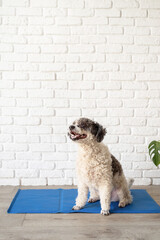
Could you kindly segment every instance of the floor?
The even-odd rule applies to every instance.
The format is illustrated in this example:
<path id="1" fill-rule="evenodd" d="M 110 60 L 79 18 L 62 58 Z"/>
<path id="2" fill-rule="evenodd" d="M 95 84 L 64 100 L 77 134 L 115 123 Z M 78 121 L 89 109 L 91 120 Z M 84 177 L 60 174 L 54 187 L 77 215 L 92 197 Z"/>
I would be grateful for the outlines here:
<path id="1" fill-rule="evenodd" d="M 140 240 L 160 240 L 160 214 L 112 214 L 109 216 L 103 216 L 99 214 L 51 214 L 7 214 L 7 210 L 13 197 L 19 187 L 4 186 L 0 186 L 0 240 L 62 240 L 69 240 L 96 239 L 101 240 L 105 239 Z M 147 189 L 148 193 L 154 198 L 156 202 L 160 205 L 160 186 L 150 186 L 146 187 L 142 186 L 135 187 L 133 188 L 138 188 Z M 57 188 L 59 187 L 22 187 L 22 189 L 33 188 Z M 72 188 L 65 186 L 62 188 Z"/>

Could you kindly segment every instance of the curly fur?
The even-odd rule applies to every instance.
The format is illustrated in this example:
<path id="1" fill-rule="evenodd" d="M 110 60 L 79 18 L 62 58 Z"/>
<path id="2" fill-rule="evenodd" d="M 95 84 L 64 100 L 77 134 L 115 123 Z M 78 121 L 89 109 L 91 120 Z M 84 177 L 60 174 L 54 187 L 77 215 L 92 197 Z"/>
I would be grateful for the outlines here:
<path id="1" fill-rule="evenodd" d="M 101 207 L 101 213 L 108 216 L 110 207 L 110 202 L 119 200 L 119 207 L 124 207 L 132 202 L 132 199 L 129 188 L 133 180 L 130 180 L 128 184 L 124 174 L 121 165 L 118 161 L 109 151 L 108 147 L 104 145 L 101 141 L 103 140 L 106 131 L 100 124 L 96 123 L 89 119 L 85 118 L 81 118 L 73 123 L 70 129 L 69 135 L 71 139 L 78 143 L 79 148 L 78 149 L 77 169 L 78 185 L 78 195 L 76 200 L 76 204 L 72 209 L 79 209 L 83 208 L 86 203 L 89 189 L 90 195 L 89 202 L 94 202 L 100 199 Z"/>

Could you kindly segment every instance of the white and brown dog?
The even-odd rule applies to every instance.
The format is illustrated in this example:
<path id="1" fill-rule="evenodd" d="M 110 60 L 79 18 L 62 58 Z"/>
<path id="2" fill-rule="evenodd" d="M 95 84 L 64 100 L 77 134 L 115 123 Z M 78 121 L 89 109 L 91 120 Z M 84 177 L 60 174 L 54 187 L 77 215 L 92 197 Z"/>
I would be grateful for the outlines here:
<path id="1" fill-rule="evenodd" d="M 124 207 L 132 202 L 132 197 L 129 189 L 133 182 L 133 179 L 130 179 L 128 183 L 123 172 L 122 167 L 118 160 L 109 152 L 108 147 L 101 143 L 106 133 L 106 129 L 105 129 L 98 123 L 86 118 L 81 118 L 78 120 L 74 121 L 72 125 L 69 128 L 69 134 L 70 139 L 78 143 L 79 149 L 77 164 L 78 190 L 78 195 L 76 200 L 76 204 L 73 208 L 73 210 L 78 210 L 84 207 L 86 203 L 89 189 L 90 193 L 90 197 L 88 202 L 94 202 L 100 200 L 101 204 L 101 214 L 105 215 L 109 215 L 110 206 L 110 202 L 119 200 L 119 207 Z"/>

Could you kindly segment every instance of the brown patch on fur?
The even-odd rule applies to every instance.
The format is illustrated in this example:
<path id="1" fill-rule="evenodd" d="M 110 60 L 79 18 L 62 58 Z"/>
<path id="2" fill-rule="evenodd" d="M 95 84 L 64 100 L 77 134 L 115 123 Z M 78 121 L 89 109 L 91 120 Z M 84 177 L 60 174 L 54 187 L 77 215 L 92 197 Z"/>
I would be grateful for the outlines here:
<path id="1" fill-rule="evenodd" d="M 121 175 L 123 171 L 122 168 L 122 167 L 118 160 L 111 154 L 112 162 L 112 167 L 113 177 L 117 172 L 120 176 Z"/>

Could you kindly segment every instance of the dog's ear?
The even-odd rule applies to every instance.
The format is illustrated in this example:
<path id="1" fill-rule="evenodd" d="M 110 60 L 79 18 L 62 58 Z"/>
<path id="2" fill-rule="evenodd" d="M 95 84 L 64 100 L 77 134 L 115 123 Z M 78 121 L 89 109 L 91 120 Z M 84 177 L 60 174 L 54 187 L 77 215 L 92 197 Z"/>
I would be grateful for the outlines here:
<path id="1" fill-rule="evenodd" d="M 96 138 L 97 142 L 101 142 L 103 140 L 106 133 L 107 132 L 105 128 L 103 128 L 100 124 L 96 123 L 93 123 L 91 127 L 91 132 Z"/>

